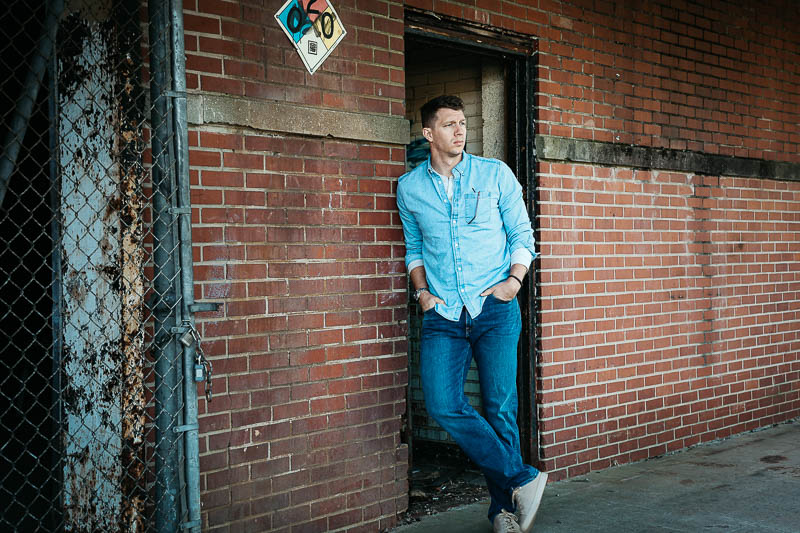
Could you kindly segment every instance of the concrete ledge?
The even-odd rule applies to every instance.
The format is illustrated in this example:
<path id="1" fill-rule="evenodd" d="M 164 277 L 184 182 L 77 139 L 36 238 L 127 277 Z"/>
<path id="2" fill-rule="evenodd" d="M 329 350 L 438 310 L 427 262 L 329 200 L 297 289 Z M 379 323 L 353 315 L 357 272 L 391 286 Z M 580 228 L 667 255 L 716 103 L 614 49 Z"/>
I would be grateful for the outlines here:
<path id="1" fill-rule="evenodd" d="M 800 163 L 793 163 L 708 154 L 703 153 L 609 143 L 542 135 L 538 135 L 534 138 L 538 160 L 561 161 L 662 170 L 670 170 L 718 176 L 732 176 L 775 179 L 793 181 L 800 181 Z"/>
<path id="2" fill-rule="evenodd" d="M 410 143 L 410 125 L 407 119 L 397 117 L 300 106 L 288 103 L 222 95 L 190 94 L 187 99 L 188 122 L 193 125 L 210 124 L 221 124 L 244 127 L 265 131 L 341 139 L 404 145 Z"/>

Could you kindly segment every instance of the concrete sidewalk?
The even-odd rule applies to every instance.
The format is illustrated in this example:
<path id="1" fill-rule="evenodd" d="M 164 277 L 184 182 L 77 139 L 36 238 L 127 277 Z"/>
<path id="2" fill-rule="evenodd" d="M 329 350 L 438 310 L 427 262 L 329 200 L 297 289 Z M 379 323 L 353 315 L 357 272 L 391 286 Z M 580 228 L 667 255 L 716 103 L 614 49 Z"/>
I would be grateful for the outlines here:
<path id="1" fill-rule="evenodd" d="M 711 532 L 742 533 L 747 532 L 800 533 L 800 423 L 796 420 L 767 429 L 742 435 L 659 458 L 609 469 L 574 479 L 548 484 L 533 530 L 537 533 L 628 532 Z M 486 533 L 492 531 L 486 516 L 489 502 L 481 502 L 427 517 L 416 523 L 395 528 L 392 533 L 444 532 L 449 533 Z"/>

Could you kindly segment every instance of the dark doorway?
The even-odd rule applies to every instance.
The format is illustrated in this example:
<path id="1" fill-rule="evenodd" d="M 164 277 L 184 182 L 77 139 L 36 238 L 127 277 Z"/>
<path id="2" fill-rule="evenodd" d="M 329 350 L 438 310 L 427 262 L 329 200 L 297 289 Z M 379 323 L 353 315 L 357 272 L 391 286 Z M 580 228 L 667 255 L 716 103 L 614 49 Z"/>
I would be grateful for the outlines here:
<path id="1" fill-rule="evenodd" d="M 406 74 L 406 117 L 411 121 L 411 142 L 407 149 L 407 167 L 412 168 L 428 157 L 427 143 L 422 136 L 419 109 L 423 103 L 440 94 L 457 94 L 464 100 L 468 127 L 467 151 L 476 155 L 498 158 L 509 164 L 522 185 L 529 211 L 533 213 L 534 192 L 533 137 L 534 118 L 532 65 L 535 57 L 535 40 L 530 37 L 460 20 L 406 8 L 405 60 Z M 427 415 L 419 375 L 419 341 L 421 326 L 421 313 L 416 303 L 409 299 L 409 380 L 406 440 L 410 449 L 411 512 L 419 505 L 445 507 L 487 497 L 489 492 L 482 492 L 483 477 L 444 431 Z M 523 328 L 518 353 L 519 426 L 524 460 L 534 465 L 538 462 L 535 401 L 536 323 L 536 282 L 527 280 L 519 296 L 523 317 Z M 480 413 L 480 394 L 476 368 L 473 363 L 464 389 L 468 400 Z"/>

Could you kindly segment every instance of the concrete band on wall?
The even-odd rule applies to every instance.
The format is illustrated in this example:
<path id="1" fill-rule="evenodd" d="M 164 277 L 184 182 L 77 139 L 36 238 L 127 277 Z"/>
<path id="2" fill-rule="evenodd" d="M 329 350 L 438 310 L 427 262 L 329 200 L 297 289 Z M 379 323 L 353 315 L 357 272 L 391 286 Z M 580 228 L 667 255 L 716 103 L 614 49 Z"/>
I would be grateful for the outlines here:
<path id="1" fill-rule="evenodd" d="M 221 124 L 252 128 L 257 130 L 351 140 L 360 140 L 381 143 L 405 145 L 410 142 L 410 126 L 407 119 L 400 117 L 352 112 L 314 107 L 305 107 L 290 103 L 220 95 L 188 94 L 187 98 L 188 118 L 189 123 L 194 125 L 207 124 Z"/>
<path id="2" fill-rule="evenodd" d="M 410 143 L 410 125 L 406 118 L 306 107 L 280 102 L 270 102 L 256 99 L 215 95 L 189 94 L 188 99 L 189 122 L 193 124 L 225 124 L 267 131 L 404 145 Z M 537 157 L 541 160 L 564 161 L 603 165 L 680 171 L 711 175 L 720 175 L 800 181 L 800 164 L 659 148 L 593 141 L 544 135 L 537 135 L 535 139 Z"/>
<path id="3" fill-rule="evenodd" d="M 728 156 L 686 151 L 611 143 L 543 135 L 537 135 L 535 139 L 536 153 L 539 160 L 559 161 L 677 171 L 719 176 L 763 178 L 791 181 L 800 181 L 800 164 L 794 163 Z"/>

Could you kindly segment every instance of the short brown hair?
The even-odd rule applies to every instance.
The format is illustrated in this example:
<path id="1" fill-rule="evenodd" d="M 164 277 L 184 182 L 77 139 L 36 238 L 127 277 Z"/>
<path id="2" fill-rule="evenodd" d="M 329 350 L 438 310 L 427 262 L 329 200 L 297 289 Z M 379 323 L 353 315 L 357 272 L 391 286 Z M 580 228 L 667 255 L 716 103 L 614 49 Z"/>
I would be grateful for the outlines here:
<path id="1" fill-rule="evenodd" d="M 439 109 L 444 108 L 460 111 L 463 111 L 464 107 L 464 103 L 460 97 L 453 95 L 441 95 L 429 101 L 422 106 L 421 110 L 422 126 L 428 128 L 432 127 L 434 120 Z"/>

